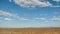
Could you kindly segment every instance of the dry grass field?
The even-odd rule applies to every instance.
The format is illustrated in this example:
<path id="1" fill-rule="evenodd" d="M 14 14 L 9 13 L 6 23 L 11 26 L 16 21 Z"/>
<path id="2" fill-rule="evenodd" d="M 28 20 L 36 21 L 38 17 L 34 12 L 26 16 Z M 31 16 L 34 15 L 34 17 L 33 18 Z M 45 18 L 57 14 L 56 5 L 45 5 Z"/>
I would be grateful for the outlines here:
<path id="1" fill-rule="evenodd" d="M 60 34 L 60 28 L 0 28 L 0 34 Z"/>

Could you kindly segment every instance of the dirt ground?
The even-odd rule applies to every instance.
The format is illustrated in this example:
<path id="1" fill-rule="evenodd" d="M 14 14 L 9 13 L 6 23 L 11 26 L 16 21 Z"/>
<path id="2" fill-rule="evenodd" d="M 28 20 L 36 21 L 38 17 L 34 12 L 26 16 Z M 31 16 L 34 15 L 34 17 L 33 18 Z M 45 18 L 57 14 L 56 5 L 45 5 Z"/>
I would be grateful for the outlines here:
<path id="1" fill-rule="evenodd" d="M 0 34 L 60 34 L 60 28 L 0 28 Z"/>

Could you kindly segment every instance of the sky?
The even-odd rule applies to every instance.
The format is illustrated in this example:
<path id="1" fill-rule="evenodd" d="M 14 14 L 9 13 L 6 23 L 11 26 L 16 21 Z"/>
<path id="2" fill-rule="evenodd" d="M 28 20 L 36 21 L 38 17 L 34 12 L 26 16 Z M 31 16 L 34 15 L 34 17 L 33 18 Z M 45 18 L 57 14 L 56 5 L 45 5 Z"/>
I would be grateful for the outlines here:
<path id="1" fill-rule="evenodd" d="M 0 0 L 0 28 L 41 28 L 44 27 L 42 28 L 46 27 L 44 28 L 48 27 L 46 28 L 55 27 L 60 27 L 60 0 Z"/>

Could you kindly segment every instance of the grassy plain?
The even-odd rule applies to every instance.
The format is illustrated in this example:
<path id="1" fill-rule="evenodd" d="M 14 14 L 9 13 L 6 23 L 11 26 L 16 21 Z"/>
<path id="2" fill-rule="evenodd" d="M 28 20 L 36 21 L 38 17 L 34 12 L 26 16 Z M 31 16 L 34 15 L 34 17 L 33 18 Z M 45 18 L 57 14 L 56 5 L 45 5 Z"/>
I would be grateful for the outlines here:
<path id="1" fill-rule="evenodd" d="M 60 34 L 60 28 L 0 28 L 0 34 Z"/>

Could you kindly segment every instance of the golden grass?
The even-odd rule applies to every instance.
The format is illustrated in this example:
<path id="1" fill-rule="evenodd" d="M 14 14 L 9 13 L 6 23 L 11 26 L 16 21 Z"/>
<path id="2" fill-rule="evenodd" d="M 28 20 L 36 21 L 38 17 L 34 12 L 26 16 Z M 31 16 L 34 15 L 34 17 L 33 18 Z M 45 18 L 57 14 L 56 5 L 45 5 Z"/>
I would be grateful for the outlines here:
<path id="1" fill-rule="evenodd" d="M 0 34 L 60 34 L 60 28 L 0 28 Z"/>

